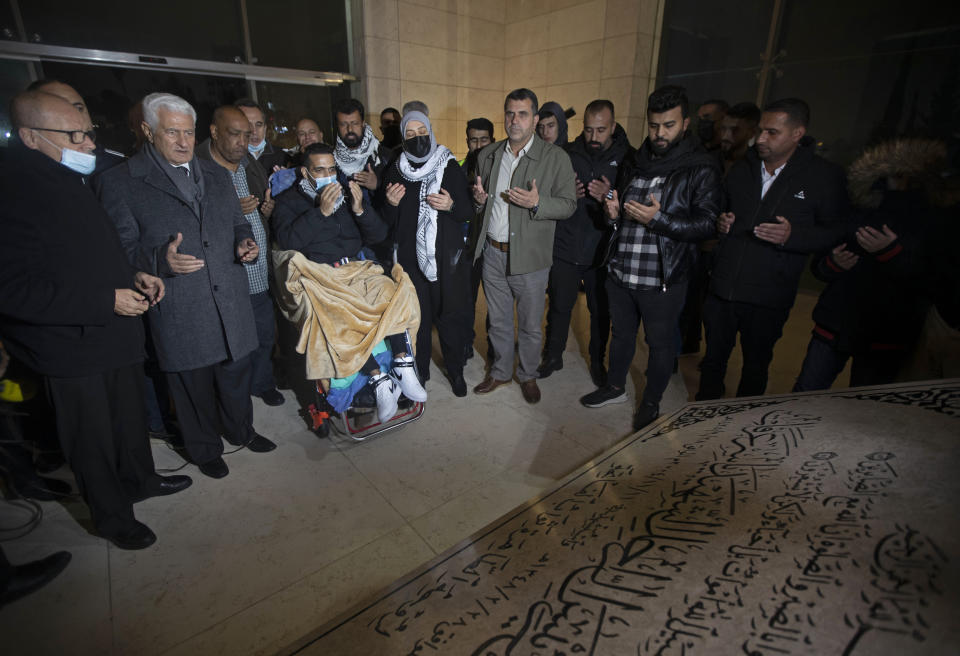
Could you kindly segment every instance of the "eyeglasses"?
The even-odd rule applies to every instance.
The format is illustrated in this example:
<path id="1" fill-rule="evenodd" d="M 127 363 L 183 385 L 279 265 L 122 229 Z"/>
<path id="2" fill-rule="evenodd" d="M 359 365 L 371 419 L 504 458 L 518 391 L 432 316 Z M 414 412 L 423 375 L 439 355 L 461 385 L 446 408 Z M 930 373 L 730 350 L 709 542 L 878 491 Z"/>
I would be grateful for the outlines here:
<path id="1" fill-rule="evenodd" d="M 92 129 L 87 131 L 79 130 L 66 130 L 46 128 L 36 127 L 31 127 L 30 129 L 68 134 L 70 138 L 71 143 L 75 145 L 81 145 L 87 137 L 93 142 L 96 142 L 96 131 Z"/>

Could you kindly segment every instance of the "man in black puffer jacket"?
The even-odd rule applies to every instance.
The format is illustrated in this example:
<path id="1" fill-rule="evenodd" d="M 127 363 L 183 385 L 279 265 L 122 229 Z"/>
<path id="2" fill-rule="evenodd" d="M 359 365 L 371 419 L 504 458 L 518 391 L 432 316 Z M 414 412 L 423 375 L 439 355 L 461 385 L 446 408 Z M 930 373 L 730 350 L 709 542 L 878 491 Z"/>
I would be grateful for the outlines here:
<path id="1" fill-rule="evenodd" d="M 612 341 L 607 385 L 580 399 L 583 405 L 591 408 L 625 401 L 625 381 L 635 350 L 637 332 L 642 318 L 649 353 L 645 389 L 633 423 L 635 431 L 652 422 L 659 414 L 659 402 L 668 383 L 676 350 L 677 322 L 685 300 L 688 279 L 696 263 L 698 242 L 713 234 L 720 197 L 720 173 L 716 158 L 706 153 L 693 136 L 687 133 L 690 121 L 687 97 L 683 88 L 667 85 L 655 91 L 648 100 L 648 138 L 618 174 L 617 190 L 605 204 L 608 217 L 620 225 L 606 285 L 612 322 Z"/>
<path id="2" fill-rule="evenodd" d="M 739 331 L 744 363 L 736 396 L 762 395 L 766 390 L 768 366 L 796 296 L 800 277 L 810 253 L 817 253 L 835 245 L 842 234 L 847 210 L 846 184 L 843 169 L 815 155 L 811 142 L 804 139 L 809 118 L 808 104 L 798 99 L 783 99 L 767 105 L 761 117 L 756 147 L 731 169 L 725 182 L 724 213 L 719 216 L 718 228 L 722 236 L 716 249 L 709 296 L 703 309 L 707 348 L 701 367 L 701 378 L 697 400 L 717 399 L 723 395 L 726 366 Z"/>
<path id="3" fill-rule="evenodd" d="M 589 349 L 591 378 L 598 387 L 605 384 L 606 374 L 604 363 L 610 319 L 604 284 L 606 276 L 603 268 L 606 243 L 609 239 L 610 227 L 603 213 L 602 203 L 616 178 L 617 169 L 633 151 L 622 127 L 616 123 L 613 104 L 608 100 L 593 100 L 584 111 L 584 132 L 566 148 L 577 177 L 577 210 L 568 220 L 558 223 L 555 233 L 553 257 L 549 286 L 549 306 L 543 360 L 538 370 L 540 378 L 545 378 L 563 366 L 562 357 L 566 346 L 572 311 L 576 302 L 579 284 L 583 282 L 590 318 L 590 332 Z"/>

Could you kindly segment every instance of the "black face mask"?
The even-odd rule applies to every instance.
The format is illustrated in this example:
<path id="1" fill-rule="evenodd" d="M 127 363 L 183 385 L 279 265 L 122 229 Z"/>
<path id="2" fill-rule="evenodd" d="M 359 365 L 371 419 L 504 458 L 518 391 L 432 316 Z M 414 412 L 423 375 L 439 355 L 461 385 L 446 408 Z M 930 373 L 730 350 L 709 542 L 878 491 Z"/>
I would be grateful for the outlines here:
<path id="1" fill-rule="evenodd" d="M 702 143 L 705 144 L 711 142 L 714 136 L 714 121 L 707 119 L 701 119 L 698 123 L 698 136 Z"/>
<path id="2" fill-rule="evenodd" d="M 419 135 L 403 141 L 403 150 L 408 154 L 416 158 L 424 158 L 429 155 L 431 148 L 431 141 L 429 135 Z"/>

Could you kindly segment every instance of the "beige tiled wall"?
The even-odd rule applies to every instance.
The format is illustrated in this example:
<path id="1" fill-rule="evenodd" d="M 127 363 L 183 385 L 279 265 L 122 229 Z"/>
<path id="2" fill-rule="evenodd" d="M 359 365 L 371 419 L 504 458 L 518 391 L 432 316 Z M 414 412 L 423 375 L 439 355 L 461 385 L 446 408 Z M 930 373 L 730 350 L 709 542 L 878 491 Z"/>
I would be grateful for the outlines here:
<path id="1" fill-rule="evenodd" d="M 654 73 L 651 69 L 659 44 L 659 16 L 662 0 L 362 0 L 363 26 L 359 52 L 363 90 L 371 124 L 377 129 L 379 111 L 387 106 L 400 107 L 405 100 L 420 99 L 428 104 L 438 141 L 450 147 L 459 158 L 466 152 L 464 126 L 469 117 L 486 116 L 494 122 L 497 138 L 503 138 L 502 99 L 509 90 L 523 86 L 533 89 L 543 103 L 551 99 L 578 111 L 570 122 L 569 133 L 572 138 L 581 132 L 583 107 L 590 101 L 603 96 L 616 104 L 618 120 L 636 144 L 643 138 L 643 111 Z"/>

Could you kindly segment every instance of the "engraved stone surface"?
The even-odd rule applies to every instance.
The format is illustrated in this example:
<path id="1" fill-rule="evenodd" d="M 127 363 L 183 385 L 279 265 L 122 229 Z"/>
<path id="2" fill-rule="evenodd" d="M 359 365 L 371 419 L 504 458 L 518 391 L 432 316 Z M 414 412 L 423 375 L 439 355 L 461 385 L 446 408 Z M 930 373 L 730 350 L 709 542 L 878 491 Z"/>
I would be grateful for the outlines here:
<path id="1" fill-rule="evenodd" d="M 523 655 L 590 654 L 960 654 L 960 513 L 960 380 L 692 404 L 619 444 L 568 477 L 552 491 L 509 514 L 291 648 L 286 653 L 406 655 L 427 654 Z"/>

